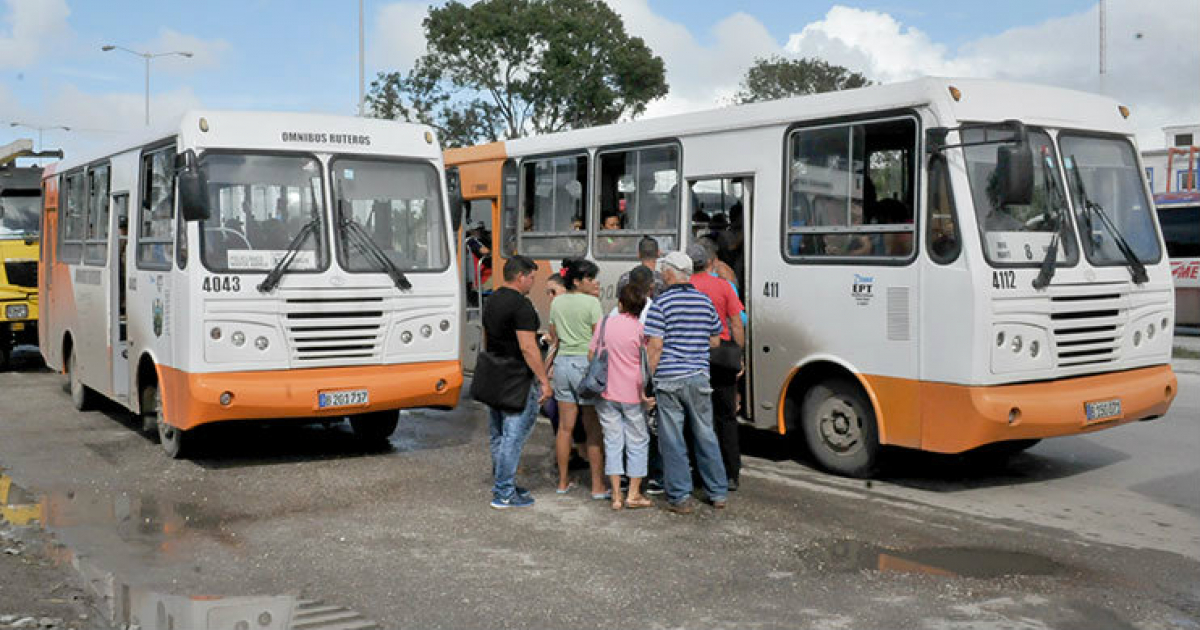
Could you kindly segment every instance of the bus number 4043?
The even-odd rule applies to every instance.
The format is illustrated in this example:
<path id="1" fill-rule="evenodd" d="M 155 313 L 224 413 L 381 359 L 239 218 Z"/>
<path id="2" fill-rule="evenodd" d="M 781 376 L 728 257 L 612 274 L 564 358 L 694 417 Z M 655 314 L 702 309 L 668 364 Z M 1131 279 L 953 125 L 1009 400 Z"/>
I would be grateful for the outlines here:
<path id="1" fill-rule="evenodd" d="M 237 292 L 241 290 L 240 281 L 240 277 L 234 276 L 204 276 L 202 284 L 202 291 L 213 293 L 232 292 Z"/>

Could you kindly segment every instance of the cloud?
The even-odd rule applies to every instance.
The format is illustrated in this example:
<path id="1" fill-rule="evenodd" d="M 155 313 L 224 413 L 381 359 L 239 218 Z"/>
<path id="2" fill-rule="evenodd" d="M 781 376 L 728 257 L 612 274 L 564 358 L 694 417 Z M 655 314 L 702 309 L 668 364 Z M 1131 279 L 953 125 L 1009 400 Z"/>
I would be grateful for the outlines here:
<path id="1" fill-rule="evenodd" d="M 1098 9 L 1094 7 L 1083 12 L 1009 30 L 963 44 L 955 51 L 937 43 L 918 29 L 906 28 L 890 15 L 835 5 L 822 20 L 809 24 L 789 38 L 786 49 L 796 56 L 817 56 L 865 74 L 875 81 L 886 83 L 927 75 L 983 77 L 1033 82 L 1107 94 L 1129 105 L 1134 110 L 1140 144 L 1148 149 L 1162 144 L 1162 125 L 1200 120 L 1200 47 L 1195 44 L 1194 25 L 1200 22 L 1200 5 L 1192 0 L 1167 0 L 1150 3 L 1133 0 L 1113 0 L 1108 3 L 1108 71 L 1102 86 L 1098 72 Z"/>
<path id="2" fill-rule="evenodd" d="M 65 0 L 7 0 L 7 13 L 0 22 L 0 68 L 25 68 L 37 62 L 46 50 L 51 49 L 68 30 L 67 19 L 70 13 Z"/>
<path id="3" fill-rule="evenodd" d="M 384 71 L 398 71 L 404 73 L 411 69 L 413 62 L 426 51 L 426 40 L 424 35 L 423 22 L 427 16 L 430 4 L 426 2 L 398 2 L 382 6 L 371 22 L 372 26 L 369 40 L 371 66 Z"/>

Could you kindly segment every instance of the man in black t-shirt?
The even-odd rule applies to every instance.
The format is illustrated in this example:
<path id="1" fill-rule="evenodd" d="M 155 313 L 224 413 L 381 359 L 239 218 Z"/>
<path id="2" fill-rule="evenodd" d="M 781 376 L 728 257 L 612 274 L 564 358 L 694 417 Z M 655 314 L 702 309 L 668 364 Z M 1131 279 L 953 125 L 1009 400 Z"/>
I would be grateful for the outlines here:
<path id="1" fill-rule="evenodd" d="M 489 407 L 490 446 L 493 464 L 494 486 L 491 507 L 498 509 L 533 506 L 534 498 L 525 490 L 515 485 L 515 475 L 523 446 L 532 430 L 540 405 L 551 396 L 552 392 L 536 339 L 539 321 L 536 311 L 526 296 L 532 287 L 537 266 L 530 258 L 518 255 L 508 258 L 503 270 L 504 285 L 493 293 L 486 303 L 482 315 L 486 352 L 497 356 L 522 359 L 534 376 L 525 408 L 515 413 Z"/>

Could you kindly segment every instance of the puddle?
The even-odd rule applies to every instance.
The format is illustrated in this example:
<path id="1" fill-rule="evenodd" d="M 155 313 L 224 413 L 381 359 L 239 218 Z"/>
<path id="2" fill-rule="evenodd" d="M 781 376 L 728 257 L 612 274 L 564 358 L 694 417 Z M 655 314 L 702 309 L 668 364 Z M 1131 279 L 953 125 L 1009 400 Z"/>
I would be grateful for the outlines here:
<path id="1" fill-rule="evenodd" d="M 291 595 L 257 596 L 180 595 L 129 581 L 100 566 L 95 559 L 59 544 L 45 546 L 51 560 L 76 571 L 89 594 L 95 599 L 111 624 L 148 630 L 280 630 L 299 627 L 309 630 L 374 630 L 380 626 L 349 609 Z M 112 496 L 63 490 L 39 496 L 19 486 L 0 468 L 0 521 L 21 527 L 38 526 L 54 535 L 80 528 L 115 534 L 122 542 L 132 543 L 155 559 L 176 557 L 197 535 L 235 546 L 240 544 L 232 532 L 226 530 L 225 520 L 205 511 L 202 506 L 190 503 L 168 502 L 152 497 Z"/>
<path id="2" fill-rule="evenodd" d="M 801 559 L 806 567 L 828 571 L 871 571 L 927 574 L 948 577 L 990 579 L 1008 576 L 1052 575 L 1063 571 L 1064 567 L 1051 559 L 1031 553 L 979 547 L 942 547 L 907 549 L 892 549 L 853 540 L 827 540 L 801 551 Z"/>

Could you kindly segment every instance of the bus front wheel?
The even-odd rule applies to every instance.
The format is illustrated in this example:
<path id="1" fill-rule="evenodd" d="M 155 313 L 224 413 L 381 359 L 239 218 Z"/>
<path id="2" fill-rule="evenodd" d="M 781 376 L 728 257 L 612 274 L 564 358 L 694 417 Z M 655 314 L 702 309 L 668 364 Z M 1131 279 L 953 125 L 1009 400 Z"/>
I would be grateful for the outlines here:
<path id="1" fill-rule="evenodd" d="M 366 443 L 375 444 L 385 442 L 392 434 L 398 425 L 399 415 L 397 410 L 372 412 L 351 416 L 349 420 L 352 429 L 356 437 Z"/>
<path id="2" fill-rule="evenodd" d="M 74 407 L 79 411 L 84 411 L 92 406 L 94 395 L 91 389 L 83 383 L 79 371 L 79 367 L 76 350 L 72 346 L 68 360 L 68 384 L 70 393 Z"/>
<path id="3" fill-rule="evenodd" d="M 189 450 L 193 439 L 191 433 L 166 423 L 163 412 L 161 392 L 156 382 L 145 385 L 142 393 L 144 425 L 148 419 L 153 418 L 153 423 L 157 430 L 160 445 L 168 456 L 173 459 L 183 458 Z"/>
<path id="4" fill-rule="evenodd" d="M 860 478 L 870 477 L 877 462 L 879 448 L 878 433 L 874 411 L 867 397 L 860 387 L 843 379 L 830 379 L 814 386 L 805 394 L 801 410 L 802 430 L 807 444 L 813 456 L 822 467 L 837 474 Z"/>

